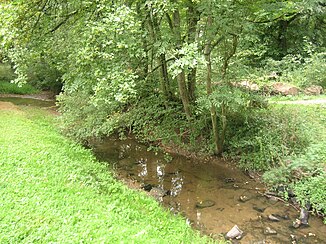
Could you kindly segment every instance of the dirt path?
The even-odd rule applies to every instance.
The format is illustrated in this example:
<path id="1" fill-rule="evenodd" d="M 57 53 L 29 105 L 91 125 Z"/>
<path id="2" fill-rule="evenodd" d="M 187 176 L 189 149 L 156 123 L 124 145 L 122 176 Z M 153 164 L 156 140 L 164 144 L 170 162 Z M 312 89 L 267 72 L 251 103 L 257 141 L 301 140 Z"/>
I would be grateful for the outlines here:
<path id="1" fill-rule="evenodd" d="M 23 95 L 15 94 L 0 94 L 0 97 L 10 97 L 25 98 L 29 98 L 41 100 L 46 101 L 51 101 L 55 100 L 55 94 L 52 92 L 44 91 L 38 94 Z"/>
<path id="2" fill-rule="evenodd" d="M 326 99 L 315 99 L 313 100 L 305 100 L 289 101 L 277 101 L 271 102 L 269 103 L 285 104 L 289 104 L 306 105 L 312 105 L 325 104 L 326 106 Z"/>

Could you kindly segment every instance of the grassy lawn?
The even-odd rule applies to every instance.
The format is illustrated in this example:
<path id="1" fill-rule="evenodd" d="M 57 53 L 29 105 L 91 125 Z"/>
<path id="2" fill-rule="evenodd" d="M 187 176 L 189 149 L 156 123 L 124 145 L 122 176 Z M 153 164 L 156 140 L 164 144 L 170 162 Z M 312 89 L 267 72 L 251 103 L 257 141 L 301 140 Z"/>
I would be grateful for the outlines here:
<path id="1" fill-rule="evenodd" d="M 0 110 L 0 200 L 0 243 L 206 243 L 212 241 L 207 237 L 202 237 L 188 226 L 183 218 L 173 216 L 162 208 L 159 204 L 142 193 L 131 190 L 115 179 L 106 166 L 95 159 L 91 152 L 65 138 L 59 134 L 54 124 L 54 119 L 43 111 L 29 108 L 22 111 L 16 111 Z"/>
<path id="2" fill-rule="evenodd" d="M 21 86 L 16 85 L 18 84 L 2 81 L 0 81 L 0 94 L 18 94 L 22 95 L 27 94 L 34 94 L 39 92 L 39 90 L 28 84 L 25 84 Z"/>

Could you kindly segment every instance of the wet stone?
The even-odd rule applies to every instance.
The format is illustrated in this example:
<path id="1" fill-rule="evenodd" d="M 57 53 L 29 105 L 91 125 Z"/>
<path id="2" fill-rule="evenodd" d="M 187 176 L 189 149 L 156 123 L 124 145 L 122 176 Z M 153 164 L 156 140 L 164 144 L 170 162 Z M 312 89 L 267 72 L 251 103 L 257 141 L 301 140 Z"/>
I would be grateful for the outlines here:
<path id="1" fill-rule="evenodd" d="M 272 214 L 268 216 L 268 219 L 271 221 L 275 222 L 279 222 L 281 220 Z"/>
<path id="2" fill-rule="evenodd" d="M 144 190 L 149 192 L 150 191 L 151 191 L 154 186 L 155 185 L 149 184 L 145 184 L 141 186 L 142 190 L 143 188 Z"/>
<path id="3" fill-rule="evenodd" d="M 300 214 L 300 218 L 301 224 L 305 225 L 309 225 L 308 224 L 309 213 L 307 209 L 303 208 L 301 208 Z"/>
<path id="4" fill-rule="evenodd" d="M 254 206 L 253 209 L 261 213 L 263 213 L 264 212 L 266 208 Z"/>
<path id="5" fill-rule="evenodd" d="M 239 239 L 237 240 L 241 239 L 242 235 L 243 235 L 243 231 L 236 225 L 226 234 L 225 238 L 226 236 L 226 239 Z"/>
<path id="6" fill-rule="evenodd" d="M 234 183 L 235 182 L 235 178 L 225 178 L 224 181 L 226 183 Z"/>
<path id="7" fill-rule="evenodd" d="M 212 200 L 205 200 L 203 201 L 197 202 L 196 204 L 196 208 L 202 209 L 205 208 L 214 206 L 216 203 Z"/>
<path id="8" fill-rule="evenodd" d="M 301 224 L 301 221 L 298 219 L 296 219 L 293 223 L 292 227 L 293 226 L 295 228 L 299 228 Z"/>
<path id="9" fill-rule="evenodd" d="M 243 195 L 244 196 L 240 196 L 239 199 L 241 202 L 248 202 L 246 201 L 250 200 L 247 196 Z"/>
<path id="10" fill-rule="evenodd" d="M 277 231 L 269 227 L 266 227 L 264 230 L 264 234 L 267 235 L 276 235 L 277 233 Z"/>

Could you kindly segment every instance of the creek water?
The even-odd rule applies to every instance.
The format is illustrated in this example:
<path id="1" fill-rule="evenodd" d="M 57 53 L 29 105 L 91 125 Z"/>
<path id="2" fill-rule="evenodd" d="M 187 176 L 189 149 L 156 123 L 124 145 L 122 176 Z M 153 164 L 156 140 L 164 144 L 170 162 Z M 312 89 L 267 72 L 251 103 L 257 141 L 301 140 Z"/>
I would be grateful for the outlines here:
<path id="1" fill-rule="evenodd" d="M 132 139 L 121 140 L 115 139 L 108 139 L 93 144 L 93 150 L 100 160 L 110 162 L 119 178 L 123 179 L 135 188 L 154 186 L 164 190 L 168 195 L 157 199 L 167 208 L 176 213 L 180 213 L 187 218 L 188 223 L 205 234 L 215 237 L 228 232 L 235 224 L 245 233 L 236 243 L 326 243 L 326 228 L 321 219 L 313 216 L 309 216 L 309 225 L 296 229 L 291 225 L 300 214 L 293 206 L 273 198 L 264 197 L 264 186 L 242 172 L 231 163 L 220 160 L 193 160 L 176 154 L 169 156 L 163 153 L 148 151 L 146 146 L 139 143 Z M 268 216 L 273 215 L 279 218 L 278 222 L 271 221 Z M 203 208 L 206 203 L 213 206 Z"/>
<path id="2" fill-rule="evenodd" d="M 292 227 L 293 221 L 299 217 L 299 212 L 289 205 L 274 198 L 269 199 L 262 195 L 265 191 L 264 186 L 237 169 L 234 164 L 225 161 L 192 159 L 176 154 L 167 155 L 161 152 L 149 151 L 146 146 L 137 142 L 133 139 L 120 140 L 111 138 L 103 141 L 93 143 L 93 151 L 100 160 L 105 161 L 112 165 L 118 177 L 134 188 L 142 189 L 141 186 L 153 186 L 168 192 L 166 196 L 158 198 L 165 207 L 175 213 L 181 213 L 187 220 L 189 224 L 203 233 L 215 237 L 228 232 L 236 224 L 244 233 L 241 239 L 234 242 L 239 243 L 308 243 L 326 243 L 326 228 L 321 219 L 313 216 L 309 216 L 309 225 L 296 229 Z M 11 102 L 16 105 L 43 107 L 51 110 L 55 103 L 50 101 L 43 101 L 27 98 L 5 98 L 1 97 L 0 101 Z M 268 219 L 269 214 L 277 217 L 280 221 L 274 222 Z"/>

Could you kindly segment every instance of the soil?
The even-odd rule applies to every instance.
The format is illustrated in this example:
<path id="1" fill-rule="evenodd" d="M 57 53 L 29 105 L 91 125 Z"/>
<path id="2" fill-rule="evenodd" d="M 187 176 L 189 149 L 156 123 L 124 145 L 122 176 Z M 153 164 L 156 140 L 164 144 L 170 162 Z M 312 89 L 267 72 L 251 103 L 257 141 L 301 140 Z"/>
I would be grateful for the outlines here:
<path id="1" fill-rule="evenodd" d="M 0 100 L 0 110 L 8 110 L 12 111 L 14 110 L 18 111 L 19 109 L 17 106 L 10 102 L 1 102 Z"/>

